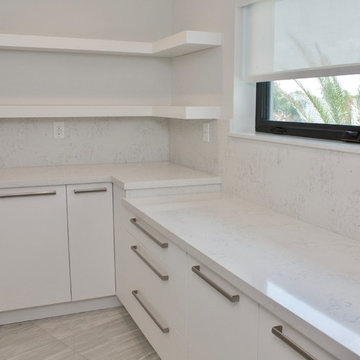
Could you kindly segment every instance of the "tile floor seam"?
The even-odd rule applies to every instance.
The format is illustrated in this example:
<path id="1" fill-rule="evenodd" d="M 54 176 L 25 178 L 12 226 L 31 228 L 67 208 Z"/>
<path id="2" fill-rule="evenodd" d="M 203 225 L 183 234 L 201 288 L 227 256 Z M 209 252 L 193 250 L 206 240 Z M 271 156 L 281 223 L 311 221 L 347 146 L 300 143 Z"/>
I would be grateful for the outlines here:
<path id="1" fill-rule="evenodd" d="M 34 325 L 44 331 L 54 339 L 56 340 L 63 345 L 68 349 L 75 353 L 77 355 L 87 360 L 90 360 L 81 353 L 71 347 L 65 343 L 60 339 L 55 336 L 56 335 L 51 334 L 51 332 L 46 329 L 42 328 L 40 325 L 35 322 L 34 321 Z M 70 314 L 69 316 L 71 316 Z M 38 320 L 40 320 L 39 318 Z"/>

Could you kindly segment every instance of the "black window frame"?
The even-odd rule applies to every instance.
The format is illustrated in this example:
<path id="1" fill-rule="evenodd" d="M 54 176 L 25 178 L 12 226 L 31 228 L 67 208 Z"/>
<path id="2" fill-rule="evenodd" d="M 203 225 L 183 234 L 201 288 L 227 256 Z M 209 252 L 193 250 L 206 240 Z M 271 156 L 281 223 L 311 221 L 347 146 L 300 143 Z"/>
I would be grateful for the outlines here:
<path id="1" fill-rule="evenodd" d="M 259 82 L 256 86 L 256 132 L 261 132 L 282 135 L 286 135 L 322 139 L 360 143 L 360 126 L 342 125 L 335 125 L 312 123 L 301 123 L 291 122 L 275 121 L 270 119 L 271 107 L 271 82 Z"/>

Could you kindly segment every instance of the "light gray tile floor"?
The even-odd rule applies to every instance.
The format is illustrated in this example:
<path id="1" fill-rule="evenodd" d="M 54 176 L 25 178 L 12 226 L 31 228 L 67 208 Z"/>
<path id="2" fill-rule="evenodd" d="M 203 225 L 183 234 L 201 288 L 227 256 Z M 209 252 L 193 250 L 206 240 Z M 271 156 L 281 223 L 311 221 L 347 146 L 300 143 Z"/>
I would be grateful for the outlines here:
<path id="1" fill-rule="evenodd" d="M 158 356 L 124 308 L 117 308 L 88 312 L 20 323 L 0 326 L 0 360 L 111 360 L 161 360 Z"/>

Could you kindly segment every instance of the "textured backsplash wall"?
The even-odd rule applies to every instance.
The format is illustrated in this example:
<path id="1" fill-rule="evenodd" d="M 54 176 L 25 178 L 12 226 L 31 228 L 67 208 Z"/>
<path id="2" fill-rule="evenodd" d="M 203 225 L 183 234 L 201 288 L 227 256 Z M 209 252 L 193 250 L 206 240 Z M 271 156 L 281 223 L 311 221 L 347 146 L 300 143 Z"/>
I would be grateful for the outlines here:
<path id="1" fill-rule="evenodd" d="M 202 141 L 203 131 L 203 121 L 190 122 L 187 120 L 169 120 L 169 155 L 172 161 L 176 163 L 194 168 L 203 171 L 215 174 L 219 174 L 219 157 L 217 152 L 218 148 L 217 143 L 217 121 L 210 122 L 210 137 L 212 140 L 210 143 Z"/>
<path id="2" fill-rule="evenodd" d="M 134 162 L 145 161 L 157 161 L 168 160 L 168 125 L 167 120 L 148 118 L 109 118 L 105 119 L 68 119 L 64 120 L 65 128 L 65 139 L 54 139 L 53 122 L 60 119 L 46 119 L 36 120 L 32 119 L 0 120 L 0 167 L 39 166 L 67 164 Z"/>

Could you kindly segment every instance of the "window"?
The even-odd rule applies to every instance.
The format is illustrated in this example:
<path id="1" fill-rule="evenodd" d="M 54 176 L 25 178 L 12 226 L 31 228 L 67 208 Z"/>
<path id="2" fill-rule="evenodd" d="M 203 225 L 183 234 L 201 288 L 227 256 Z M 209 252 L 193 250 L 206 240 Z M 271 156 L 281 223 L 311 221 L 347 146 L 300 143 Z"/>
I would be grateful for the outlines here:
<path id="1" fill-rule="evenodd" d="M 327 139 L 360 142 L 360 75 L 349 75 L 345 76 L 334 76 L 315 78 L 310 78 L 257 83 L 256 131 L 262 132 Z"/>
<path id="2" fill-rule="evenodd" d="M 239 32 L 241 36 L 241 70 L 239 78 L 243 83 L 257 83 L 257 102 L 256 131 L 356 142 L 360 143 L 360 43 L 359 0 L 239 0 L 241 8 Z"/>

